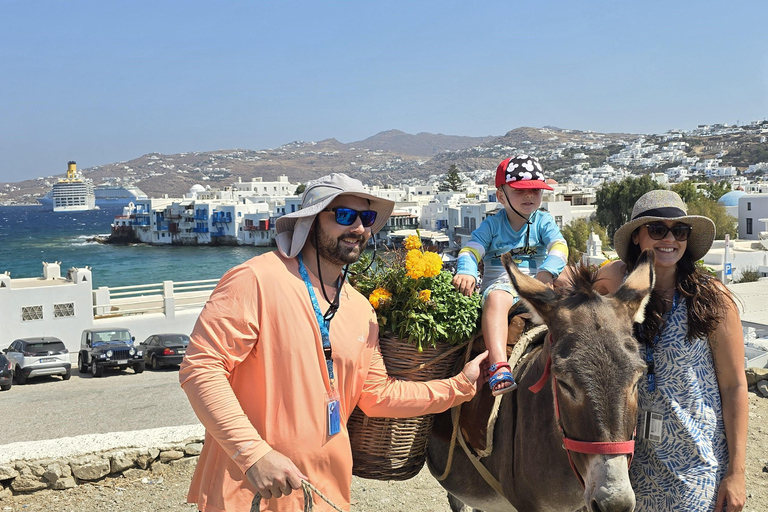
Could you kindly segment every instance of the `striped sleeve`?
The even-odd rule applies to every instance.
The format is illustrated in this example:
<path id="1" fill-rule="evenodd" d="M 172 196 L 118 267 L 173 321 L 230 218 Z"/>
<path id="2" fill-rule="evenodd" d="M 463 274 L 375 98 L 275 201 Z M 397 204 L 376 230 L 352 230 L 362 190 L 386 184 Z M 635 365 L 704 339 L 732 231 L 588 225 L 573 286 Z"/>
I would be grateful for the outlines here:
<path id="1" fill-rule="evenodd" d="M 493 239 L 493 236 L 491 224 L 493 217 L 489 217 L 482 222 L 478 228 L 473 231 L 469 242 L 460 250 L 457 263 L 457 274 L 463 274 L 473 276 L 477 282 L 478 276 L 478 267 Z"/>
<path id="2" fill-rule="evenodd" d="M 553 278 L 557 278 L 563 270 L 568 260 L 568 250 L 567 243 L 558 227 L 550 215 L 542 226 L 544 232 L 543 241 L 546 245 L 547 249 L 547 256 L 538 270 L 545 270 L 552 274 Z"/>

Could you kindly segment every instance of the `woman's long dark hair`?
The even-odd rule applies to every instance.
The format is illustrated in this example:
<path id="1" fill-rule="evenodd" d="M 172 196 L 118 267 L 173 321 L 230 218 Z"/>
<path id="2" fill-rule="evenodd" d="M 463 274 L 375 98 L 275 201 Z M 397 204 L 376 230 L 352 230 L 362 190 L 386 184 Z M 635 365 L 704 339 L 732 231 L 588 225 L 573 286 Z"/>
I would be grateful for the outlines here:
<path id="1" fill-rule="evenodd" d="M 735 302 L 730 292 L 702 268 L 697 266 L 687 249 L 677 264 L 677 274 L 676 291 L 680 297 L 686 301 L 688 321 L 688 329 L 686 338 L 689 342 L 695 339 L 704 339 L 715 330 L 723 317 L 729 302 Z M 645 312 L 645 320 L 636 333 L 639 340 L 650 345 L 661 330 L 664 322 L 663 315 L 666 310 L 665 300 L 660 292 L 653 290 Z M 634 269 L 641 252 L 639 246 L 630 240 L 627 257 L 627 269 L 629 273 Z"/>

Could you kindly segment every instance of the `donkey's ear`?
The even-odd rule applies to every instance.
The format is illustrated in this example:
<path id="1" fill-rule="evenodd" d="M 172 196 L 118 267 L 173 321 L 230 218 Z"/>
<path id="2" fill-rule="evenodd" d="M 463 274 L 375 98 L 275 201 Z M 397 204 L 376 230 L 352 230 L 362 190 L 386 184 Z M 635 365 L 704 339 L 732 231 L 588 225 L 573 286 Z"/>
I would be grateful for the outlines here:
<path id="1" fill-rule="evenodd" d="M 550 315 L 555 302 L 558 296 L 554 290 L 538 280 L 522 273 L 513 262 L 512 257 L 508 252 L 502 255 L 501 259 L 514 287 L 517 291 L 519 295 L 530 307 L 530 311 L 532 315 L 532 321 L 539 324 L 544 323 Z"/>
<path id="2" fill-rule="evenodd" d="M 652 250 L 646 250 L 640 256 L 634 270 L 627 278 L 621 287 L 612 295 L 621 302 L 634 322 L 641 323 L 644 321 L 645 307 L 648 301 L 655 282 L 654 262 L 655 258 Z"/>

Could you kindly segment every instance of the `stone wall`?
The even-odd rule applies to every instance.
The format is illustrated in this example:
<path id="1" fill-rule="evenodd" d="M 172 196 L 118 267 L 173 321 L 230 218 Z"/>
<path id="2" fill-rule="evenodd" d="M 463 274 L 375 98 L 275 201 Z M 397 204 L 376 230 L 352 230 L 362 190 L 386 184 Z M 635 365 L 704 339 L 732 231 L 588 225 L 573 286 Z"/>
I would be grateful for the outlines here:
<path id="1" fill-rule="evenodd" d="M 83 482 L 97 481 L 109 475 L 123 475 L 127 478 L 133 477 L 132 473 L 142 473 L 156 463 L 166 463 L 182 459 L 189 459 L 190 464 L 196 461 L 203 447 L 203 438 L 191 438 L 182 442 L 163 445 L 156 448 L 127 449 L 113 450 L 107 452 L 90 454 L 64 459 L 43 459 L 31 461 L 15 461 L 5 464 L 0 464 L 0 499 L 14 494 L 35 492 L 39 490 L 48 489 L 62 490 L 71 488 Z"/>

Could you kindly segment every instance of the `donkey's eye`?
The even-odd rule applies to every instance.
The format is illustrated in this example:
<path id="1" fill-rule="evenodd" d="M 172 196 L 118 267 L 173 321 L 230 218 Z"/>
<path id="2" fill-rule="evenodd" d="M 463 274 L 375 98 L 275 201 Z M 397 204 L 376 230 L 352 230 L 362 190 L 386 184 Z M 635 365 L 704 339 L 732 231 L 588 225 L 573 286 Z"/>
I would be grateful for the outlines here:
<path id="1" fill-rule="evenodd" d="M 558 386 L 563 391 L 569 395 L 573 398 L 577 397 L 576 396 L 575 392 L 573 387 L 565 382 L 558 380 L 557 382 Z"/>

